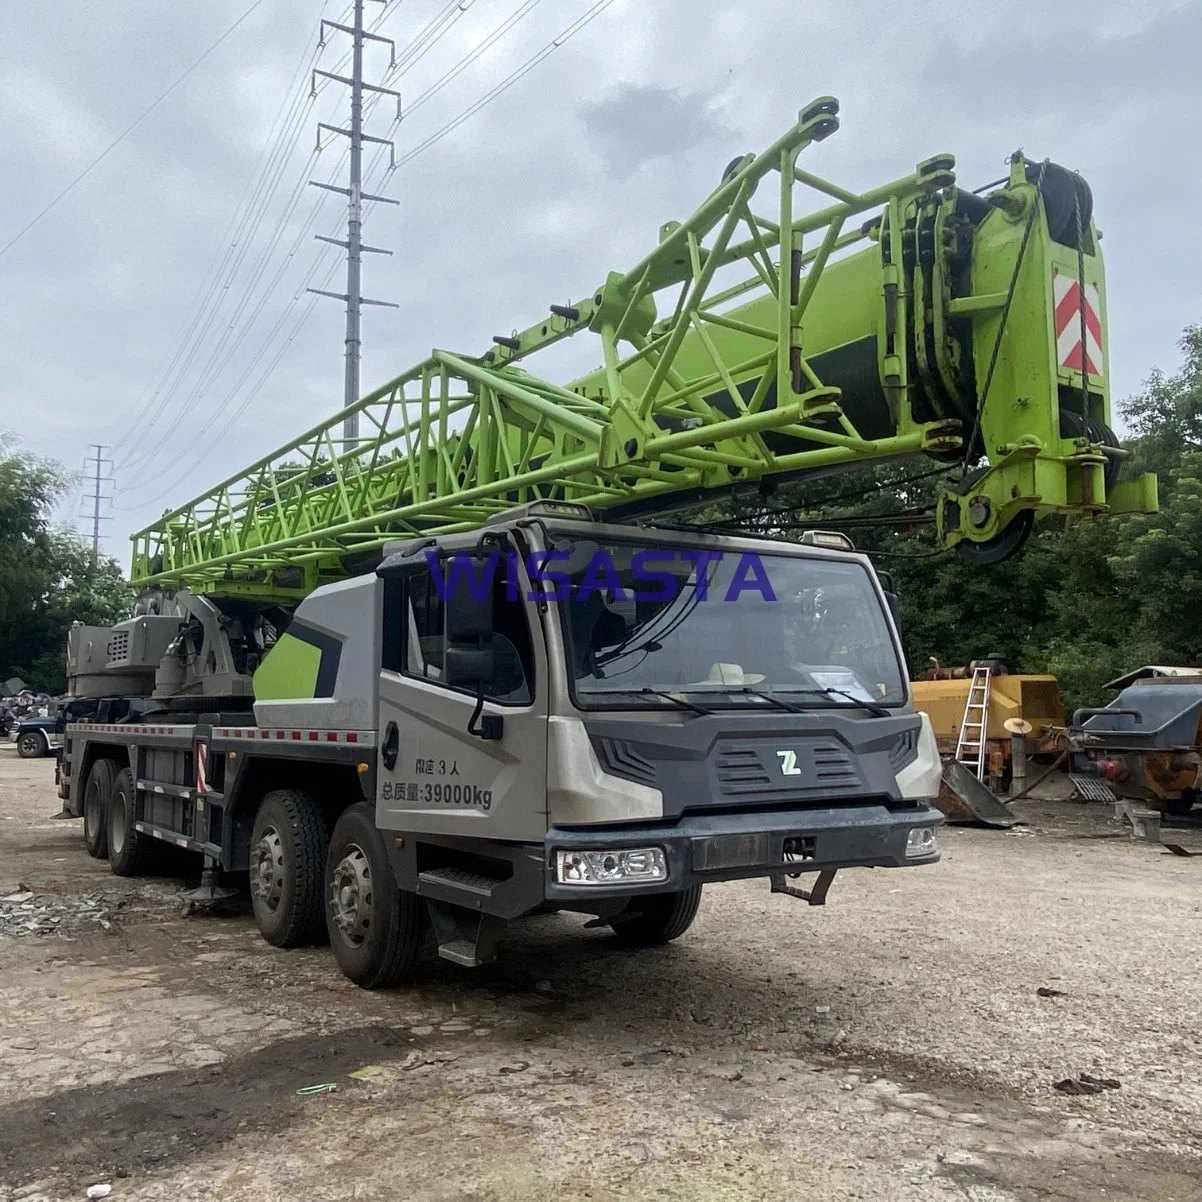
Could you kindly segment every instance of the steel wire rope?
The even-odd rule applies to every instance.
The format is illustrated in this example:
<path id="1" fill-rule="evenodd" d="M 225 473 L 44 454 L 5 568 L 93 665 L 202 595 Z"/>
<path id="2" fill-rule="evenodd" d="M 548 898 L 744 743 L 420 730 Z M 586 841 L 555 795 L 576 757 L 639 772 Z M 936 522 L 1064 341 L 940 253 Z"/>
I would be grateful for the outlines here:
<path id="1" fill-rule="evenodd" d="M 300 60 L 285 93 L 246 185 L 218 242 L 209 264 L 176 334 L 164 354 L 154 374 L 158 385 L 149 385 L 138 403 L 140 407 L 123 435 L 113 445 L 114 454 L 120 450 L 139 428 L 191 340 L 200 316 L 209 302 L 236 245 L 242 238 L 247 218 L 257 202 L 285 130 L 292 122 L 293 114 L 302 97 L 296 90 L 298 81 L 317 58 L 320 48 L 314 45 Z M 329 0 L 320 0 L 319 14 Z"/>

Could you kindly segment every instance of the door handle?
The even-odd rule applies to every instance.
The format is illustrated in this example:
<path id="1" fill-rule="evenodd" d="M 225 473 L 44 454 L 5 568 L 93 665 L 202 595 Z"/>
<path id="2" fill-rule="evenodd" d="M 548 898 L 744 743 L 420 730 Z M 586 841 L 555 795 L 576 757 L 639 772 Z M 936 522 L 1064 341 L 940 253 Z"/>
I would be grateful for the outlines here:
<path id="1" fill-rule="evenodd" d="M 391 772 L 396 764 L 399 751 L 399 731 L 395 721 L 391 721 L 386 725 L 384 742 L 381 748 L 381 756 L 383 764 L 386 770 Z"/>

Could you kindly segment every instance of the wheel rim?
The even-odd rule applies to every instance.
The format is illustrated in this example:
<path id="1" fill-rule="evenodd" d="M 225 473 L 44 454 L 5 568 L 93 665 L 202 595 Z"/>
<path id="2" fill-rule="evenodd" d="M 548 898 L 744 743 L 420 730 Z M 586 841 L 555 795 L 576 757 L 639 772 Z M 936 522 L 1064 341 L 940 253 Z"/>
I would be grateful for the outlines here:
<path id="1" fill-rule="evenodd" d="M 270 826 L 265 828 L 252 853 L 250 867 L 250 878 L 252 894 L 257 905 L 270 912 L 274 912 L 280 905 L 284 888 L 284 851 L 282 838 L 276 828 Z"/>
<path id="2" fill-rule="evenodd" d="M 366 939 L 372 922 L 374 906 L 370 864 L 362 848 L 352 843 L 332 873 L 329 886 L 329 903 L 331 916 L 344 941 L 352 947 L 361 946 Z"/>
<path id="3" fill-rule="evenodd" d="M 126 832 L 125 796 L 119 793 L 114 798 L 110 813 L 109 834 L 110 851 L 116 856 L 120 855 L 124 847 Z"/>
<path id="4" fill-rule="evenodd" d="M 41 741 L 36 735 L 26 735 L 22 737 L 19 745 L 20 749 L 29 752 L 34 752 L 40 749 Z"/>

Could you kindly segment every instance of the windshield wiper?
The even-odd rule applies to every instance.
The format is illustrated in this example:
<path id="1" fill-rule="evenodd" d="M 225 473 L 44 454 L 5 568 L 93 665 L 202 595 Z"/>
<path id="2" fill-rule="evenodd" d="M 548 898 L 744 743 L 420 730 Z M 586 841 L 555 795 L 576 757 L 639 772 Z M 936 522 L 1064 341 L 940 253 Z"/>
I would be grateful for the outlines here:
<path id="1" fill-rule="evenodd" d="M 682 709 L 688 709 L 691 713 L 704 715 L 713 714 L 714 710 L 705 708 L 663 689 L 652 689 L 644 685 L 642 689 L 604 689 L 595 692 L 591 691 L 589 695 L 595 697 L 615 696 L 638 697 L 661 697 Z"/>
<path id="2" fill-rule="evenodd" d="M 748 686 L 744 686 L 736 690 L 731 691 L 751 695 L 765 699 L 778 708 L 785 711 L 795 713 L 803 712 L 802 707 L 792 704 L 769 692 L 755 689 Z"/>
<path id="3" fill-rule="evenodd" d="M 877 717 L 888 717 L 892 715 L 890 710 L 872 701 L 860 697 L 850 692 L 836 688 L 826 687 L 820 688 L 788 689 L 790 693 L 802 694 L 816 696 L 840 696 L 865 709 Z"/>
<path id="4" fill-rule="evenodd" d="M 682 708 L 703 716 L 712 714 L 714 711 L 705 708 L 670 692 L 649 687 L 644 687 L 638 690 L 639 695 L 651 695 L 665 699 Z"/>

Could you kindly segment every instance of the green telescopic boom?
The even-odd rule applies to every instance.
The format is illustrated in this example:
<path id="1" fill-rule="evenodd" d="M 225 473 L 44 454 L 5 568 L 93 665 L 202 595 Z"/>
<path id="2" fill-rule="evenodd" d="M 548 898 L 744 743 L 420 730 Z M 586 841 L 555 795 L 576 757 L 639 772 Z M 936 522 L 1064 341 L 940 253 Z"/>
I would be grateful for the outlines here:
<path id="1" fill-rule="evenodd" d="M 920 455 L 973 466 L 937 503 L 937 539 L 984 563 L 1017 551 L 1036 519 L 1052 513 L 1113 514 L 1156 510 L 1156 478 L 1117 479 L 1122 452 L 1110 430 L 1103 265 L 1088 186 L 1064 168 L 1013 156 L 1008 180 L 985 198 L 957 188 L 950 155 L 925 160 L 911 175 L 858 194 L 800 167 L 803 153 L 838 129 L 837 101 L 821 97 L 765 152 L 736 159 L 692 218 L 662 226 L 658 246 L 638 264 L 476 356 L 440 351 L 357 402 L 360 437 L 343 440 L 344 410 L 135 534 L 132 578 L 143 585 L 291 605 L 321 584 L 370 568 L 387 541 L 475 528 L 500 511 L 541 497 L 581 502 L 616 519 L 711 503 L 734 488 L 769 489 L 774 482 Z M 526 361 L 554 343 L 590 334 L 601 340 L 601 368 L 562 386 L 530 373 Z"/>

